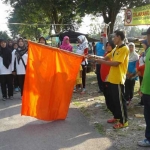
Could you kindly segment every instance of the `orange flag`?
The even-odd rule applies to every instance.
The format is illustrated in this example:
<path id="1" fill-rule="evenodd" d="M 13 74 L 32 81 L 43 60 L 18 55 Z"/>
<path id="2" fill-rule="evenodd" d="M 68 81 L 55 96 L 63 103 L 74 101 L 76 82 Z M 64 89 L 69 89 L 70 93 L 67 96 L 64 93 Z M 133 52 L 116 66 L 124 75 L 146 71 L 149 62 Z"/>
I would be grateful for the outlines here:
<path id="1" fill-rule="evenodd" d="M 68 111 L 70 102 L 72 97 L 73 89 L 76 82 L 76 78 L 79 71 L 80 65 L 82 61 L 83 57 L 72 53 L 68 52 L 55 48 L 39 44 L 29 41 L 28 58 L 24 87 L 22 105 L 22 110 L 21 114 L 27 116 L 31 116 L 43 120 L 48 121 L 62 119 L 66 119 Z"/>

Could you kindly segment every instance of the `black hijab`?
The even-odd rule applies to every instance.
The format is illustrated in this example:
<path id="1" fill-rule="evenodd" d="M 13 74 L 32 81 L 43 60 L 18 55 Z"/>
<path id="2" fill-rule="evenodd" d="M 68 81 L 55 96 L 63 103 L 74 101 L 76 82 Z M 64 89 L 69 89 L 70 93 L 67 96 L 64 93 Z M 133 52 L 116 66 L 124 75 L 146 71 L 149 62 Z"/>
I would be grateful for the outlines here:
<path id="1" fill-rule="evenodd" d="M 4 58 L 3 59 L 3 65 L 8 69 L 10 64 L 11 64 L 12 59 L 12 55 L 11 51 L 7 46 L 4 48 L 0 46 L 0 57 Z M 5 40 L 1 40 L 1 42 L 5 42 L 6 44 L 6 41 Z"/>
<path id="2" fill-rule="evenodd" d="M 23 55 L 27 53 L 28 50 L 26 46 L 25 47 L 25 43 L 23 39 L 24 38 L 19 38 L 17 42 L 18 46 L 18 48 L 16 50 L 15 54 L 17 58 L 18 63 L 19 65 L 20 60 L 21 60 Z M 19 45 L 19 41 L 22 40 L 24 44 L 21 48 Z"/>

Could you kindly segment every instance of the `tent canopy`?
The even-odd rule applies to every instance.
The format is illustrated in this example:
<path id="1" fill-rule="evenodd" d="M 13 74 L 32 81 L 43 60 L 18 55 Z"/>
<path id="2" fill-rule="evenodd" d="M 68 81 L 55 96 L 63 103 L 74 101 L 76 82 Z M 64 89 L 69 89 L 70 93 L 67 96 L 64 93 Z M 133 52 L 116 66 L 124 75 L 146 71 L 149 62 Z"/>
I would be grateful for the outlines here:
<path id="1" fill-rule="evenodd" d="M 53 37 L 59 37 L 60 41 L 63 41 L 63 39 L 66 35 L 67 36 L 70 38 L 70 42 L 72 43 L 76 43 L 77 41 L 77 37 L 80 35 L 85 35 L 88 41 L 91 42 L 97 42 L 100 40 L 92 38 L 87 35 L 89 34 L 84 34 L 82 33 L 69 30 L 70 31 L 61 32 L 57 34 L 51 35 L 50 38 Z"/>

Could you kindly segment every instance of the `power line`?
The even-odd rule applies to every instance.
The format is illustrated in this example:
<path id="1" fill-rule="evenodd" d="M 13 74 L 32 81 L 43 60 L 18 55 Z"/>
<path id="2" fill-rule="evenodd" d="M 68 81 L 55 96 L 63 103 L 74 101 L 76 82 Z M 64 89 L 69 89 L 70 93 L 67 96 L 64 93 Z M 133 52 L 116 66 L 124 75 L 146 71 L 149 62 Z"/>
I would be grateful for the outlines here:
<path id="1" fill-rule="evenodd" d="M 32 23 L 0 23 L 1 24 L 6 24 L 19 25 L 25 25 L 30 26 L 43 25 L 43 26 L 47 25 L 51 25 L 60 26 L 58 25 L 62 26 L 73 25 L 71 24 L 46 24 Z"/>

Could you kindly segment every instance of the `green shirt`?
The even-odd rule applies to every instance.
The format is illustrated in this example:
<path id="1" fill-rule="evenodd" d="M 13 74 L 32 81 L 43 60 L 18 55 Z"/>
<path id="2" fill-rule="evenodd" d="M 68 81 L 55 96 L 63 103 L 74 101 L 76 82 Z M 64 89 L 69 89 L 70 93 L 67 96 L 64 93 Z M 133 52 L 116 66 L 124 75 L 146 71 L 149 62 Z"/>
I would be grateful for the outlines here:
<path id="1" fill-rule="evenodd" d="M 142 83 L 141 88 L 141 92 L 144 94 L 150 95 L 150 46 L 148 50 L 147 49 L 145 64 L 145 69 Z"/>

